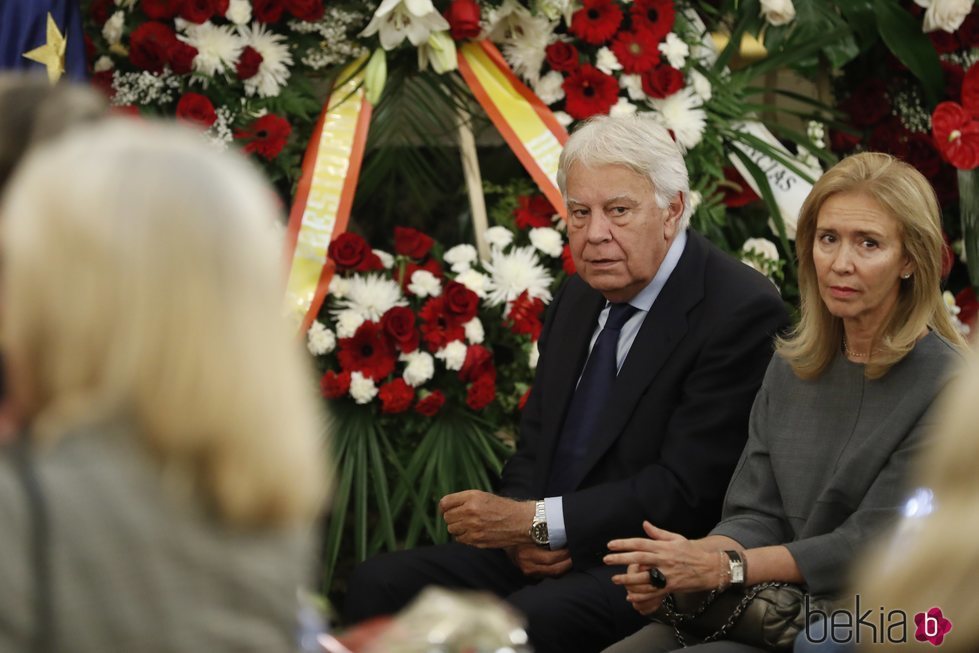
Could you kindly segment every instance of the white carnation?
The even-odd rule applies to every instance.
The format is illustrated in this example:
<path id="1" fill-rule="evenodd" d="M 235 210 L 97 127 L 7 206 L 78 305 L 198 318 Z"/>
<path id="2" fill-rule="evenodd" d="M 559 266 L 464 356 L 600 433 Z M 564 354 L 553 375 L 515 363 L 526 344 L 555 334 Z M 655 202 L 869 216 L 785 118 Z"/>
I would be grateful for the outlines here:
<path id="1" fill-rule="evenodd" d="M 103 55 L 97 59 L 93 66 L 94 72 L 104 72 L 113 68 L 114 68 L 114 63 L 110 57 Z"/>
<path id="2" fill-rule="evenodd" d="M 622 70 L 622 66 L 613 51 L 607 47 L 603 47 L 596 53 L 595 67 L 606 74 L 611 75 L 616 71 Z"/>
<path id="3" fill-rule="evenodd" d="M 674 33 L 670 32 L 663 42 L 659 44 L 658 49 L 667 59 L 673 68 L 680 69 L 684 66 L 686 59 L 689 55 L 689 46 L 679 37 Z"/>
<path id="4" fill-rule="evenodd" d="M 530 354 L 529 352 L 528 362 L 530 369 L 536 369 L 539 359 L 539 353 L 538 344 L 536 340 L 531 345 Z"/>
<path id="5" fill-rule="evenodd" d="M 688 196 L 687 201 L 691 215 L 697 209 L 702 202 L 703 197 L 700 192 L 695 190 L 691 190 Z"/>
<path id="6" fill-rule="evenodd" d="M 344 310 L 335 315 L 336 325 L 336 335 L 340 338 L 349 338 L 354 336 L 357 330 L 366 319 L 359 312 L 352 310 Z"/>
<path id="7" fill-rule="evenodd" d="M 756 254 L 764 259 L 774 261 L 778 261 L 780 257 L 776 245 L 769 240 L 764 238 L 750 238 L 745 241 L 742 247 L 743 252 Z"/>
<path id="8" fill-rule="evenodd" d="M 761 6 L 760 15 L 770 24 L 774 26 L 778 26 L 787 24 L 795 19 L 796 13 L 792 0 L 761 0 Z"/>
<path id="9" fill-rule="evenodd" d="M 374 255 L 376 255 L 385 269 L 390 269 L 393 267 L 395 259 L 391 254 L 382 250 L 374 249 L 372 251 Z"/>
<path id="10" fill-rule="evenodd" d="M 457 371 L 461 369 L 465 361 L 467 350 L 467 346 L 463 343 L 459 341 L 454 341 L 449 343 L 443 348 L 436 352 L 435 357 L 443 361 L 447 370 Z"/>
<path id="11" fill-rule="evenodd" d="M 534 88 L 535 93 L 545 105 L 551 105 L 565 98 L 565 94 L 563 88 L 564 77 L 559 71 L 551 71 L 541 77 Z"/>
<path id="12" fill-rule="evenodd" d="M 507 228 L 500 226 L 495 226 L 486 230 L 485 237 L 488 243 L 493 247 L 501 249 L 505 248 L 512 242 L 514 237 L 512 232 Z"/>
<path id="13" fill-rule="evenodd" d="M 336 338 L 335 334 L 319 321 L 314 321 L 307 332 L 307 347 L 311 354 L 315 356 L 324 355 L 330 353 L 335 349 L 336 343 Z"/>
<path id="14" fill-rule="evenodd" d="M 463 325 L 465 332 L 465 337 L 470 344 L 481 344 L 485 338 L 485 332 L 482 324 L 478 317 L 475 317 Z"/>
<path id="15" fill-rule="evenodd" d="M 461 244 L 451 248 L 444 253 L 443 260 L 450 265 L 453 272 L 460 273 L 470 268 L 472 264 L 477 258 L 477 251 L 474 246 L 467 244 Z"/>
<path id="16" fill-rule="evenodd" d="M 124 11 L 116 11 L 104 24 L 102 30 L 102 35 L 110 46 L 116 45 L 120 42 L 122 35 L 125 18 Z"/>
<path id="17" fill-rule="evenodd" d="M 553 113 L 555 118 L 561 126 L 567 128 L 574 120 L 568 113 L 561 111 L 557 111 Z"/>
<path id="18" fill-rule="evenodd" d="M 637 74 L 622 74 L 619 79 L 620 88 L 626 90 L 629 97 L 632 101 L 640 101 L 644 100 L 648 97 L 642 87 L 642 77 Z"/>
<path id="19" fill-rule="evenodd" d="M 377 395 L 378 391 L 373 379 L 364 376 L 359 372 L 356 371 L 351 374 L 351 378 L 349 392 L 351 396 L 357 404 L 367 404 Z"/>
<path id="20" fill-rule="evenodd" d="M 251 21 L 252 15 L 252 9 L 250 0 L 230 0 L 225 16 L 229 21 L 237 25 L 244 25 Z"/>
<path id="21" fill-rule="evenodd" d="M 441 281 L 435 275 L 426 270 L 416 270 L 412 275 L 407 289 L 419 298 L 430 297 L 428 296 L 437 297 L 442 293 Z"/>
<path id="22" fill-rule="evenodd" d="M 617 103 L 610 109 L 609 114 L 612 117 L 616 117 L 634 114 L 637 110 L 637 106 L 633 104 L 625 97 L 619 97 Z"/>
<path id="23" fill-rule="evenodd" d="M 688 77 L 691 85 L 694 91 L 700 98 L 705 103 L 711 99 L 712 95 L 712 84 L 703 74 L 695 70 L 691 70 Z"/>
<path id="24" fill-rule="evenodd" d="M 418 387 L 434 377 L 434 359 L 429 353 L 420 350 L 407 354 L 401 355 L 401 360 L 408 362 L 403 373 L 403 378 L 407 384 L 413 387 Z"/>
<path id="25" fill-rule="evenodd" d="M 554 257 L 560 257 L 563 251 L 563 239 L 560 233 L 554 229 L 545 227 L 543 228 L 534 228 L 529 231 L 529 238 L 532 244 L 536 249 L 549 256 Z"/>
<path id="26" fill-rule="evenodd" d="M 490 280 L 488 276 L 474 269 L 470 268 L 458 274 L 455 280 L 476 294 L 481 299 L 485 299 L 488 291 Z"/>

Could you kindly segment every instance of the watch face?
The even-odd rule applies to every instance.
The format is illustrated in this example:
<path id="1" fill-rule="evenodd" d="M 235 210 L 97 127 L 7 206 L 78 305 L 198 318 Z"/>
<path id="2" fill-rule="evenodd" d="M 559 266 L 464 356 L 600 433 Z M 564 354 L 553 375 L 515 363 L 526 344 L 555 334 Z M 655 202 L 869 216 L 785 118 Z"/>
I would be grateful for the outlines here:
<path id="1" fill-rule="evenodd" d="M 544 545 L 548 544 L 548 534 L 546 522 L 537 522 L 532 525 L 531 530 L 531 536 L 535 543 L 540 545 Z"/>
<path id="2" fill-rule="evenodd" d="M 744 583 L 743 570 L 743 566 L 739 564 L 733 566 L 731 570 L 731 579 L 732 583 L 739 584 Z"/>

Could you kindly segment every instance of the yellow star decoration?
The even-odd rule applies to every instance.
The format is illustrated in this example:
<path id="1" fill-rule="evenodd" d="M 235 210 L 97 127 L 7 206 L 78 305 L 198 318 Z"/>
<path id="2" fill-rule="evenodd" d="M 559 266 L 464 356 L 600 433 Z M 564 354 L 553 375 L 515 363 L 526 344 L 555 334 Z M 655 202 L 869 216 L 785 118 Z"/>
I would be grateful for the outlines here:
<path id="1" fill-rule="evenodd" d="M 47 15 L 47 25 L 46 44 L 23 54 L 25 58 L 38 62 L 46 66 L 49 80 L 52 84 L 56 83 L 65 72 L 64 63 L 67 40 L 62 34 L 49 11 Z"/>

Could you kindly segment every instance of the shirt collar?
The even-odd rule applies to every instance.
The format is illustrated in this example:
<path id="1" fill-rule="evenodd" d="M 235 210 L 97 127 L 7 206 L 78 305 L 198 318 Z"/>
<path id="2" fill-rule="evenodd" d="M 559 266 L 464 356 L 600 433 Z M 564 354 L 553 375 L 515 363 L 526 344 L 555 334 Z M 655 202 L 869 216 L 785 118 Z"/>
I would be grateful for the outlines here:
<path id="1" fill-rule="evenodd" d="M 628 302 L 634 307 L 644 312 L 648 312 L 676 267 L 683 252 L 687 241 L 687 233 L 685 229 L 677 234 L 653 279 L 633 298 Z"/>

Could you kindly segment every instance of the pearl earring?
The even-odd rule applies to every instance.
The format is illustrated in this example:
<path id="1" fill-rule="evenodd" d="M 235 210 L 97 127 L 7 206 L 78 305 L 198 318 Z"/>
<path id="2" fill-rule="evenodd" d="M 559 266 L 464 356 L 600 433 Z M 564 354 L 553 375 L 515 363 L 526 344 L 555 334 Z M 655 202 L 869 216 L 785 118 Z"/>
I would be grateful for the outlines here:
<path id="1" fill-rule="evenodd" d="M 909 279 L 911 277 L 911 273 L 909 272 L 901 275 L 901 278 L 905 280 Z"/>

